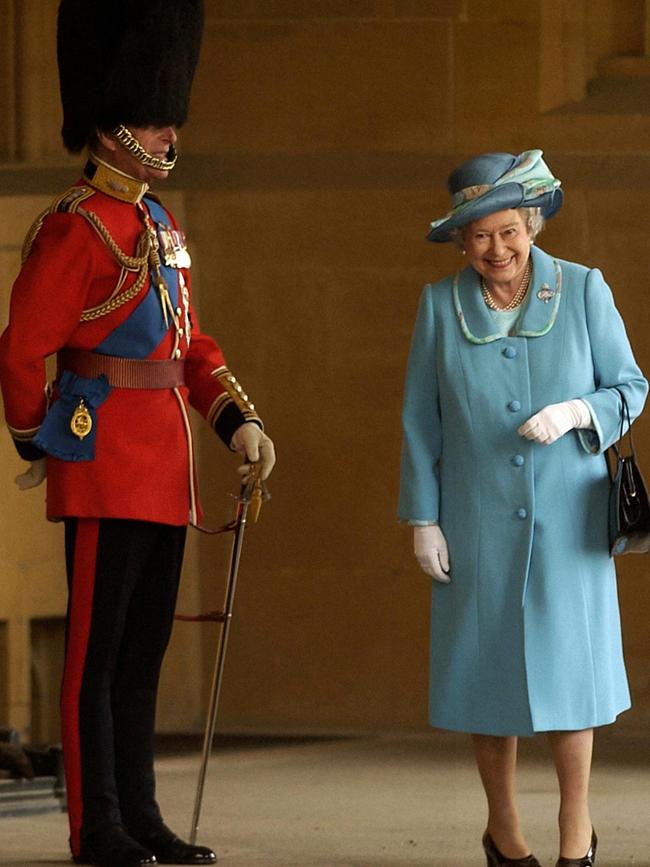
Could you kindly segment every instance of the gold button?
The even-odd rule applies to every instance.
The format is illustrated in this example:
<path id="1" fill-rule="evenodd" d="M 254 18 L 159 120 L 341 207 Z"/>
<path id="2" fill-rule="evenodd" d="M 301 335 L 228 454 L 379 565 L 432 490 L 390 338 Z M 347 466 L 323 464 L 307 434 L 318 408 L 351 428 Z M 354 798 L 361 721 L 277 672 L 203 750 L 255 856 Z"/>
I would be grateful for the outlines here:
<path id="1" fill-rule="evenodd" d="M 182 337 L 184 334 L 184 330 L 183 328 L 179 328 L 177 332 L 179 337 Z"/>
<path id="2" fill-rule="evenodd" d="M 177 307 L 175 313 L 176 311 L 176 315 L 179 316 L 181 315 L 182 311 L 181 307 Z"/>
<path id="3" fill-rule="evenodd" d="M 181 352 L 180 348 L 177 348 L 174 353 L 174 357 L 177 359 L 180 358 L 182 353 Z"/>

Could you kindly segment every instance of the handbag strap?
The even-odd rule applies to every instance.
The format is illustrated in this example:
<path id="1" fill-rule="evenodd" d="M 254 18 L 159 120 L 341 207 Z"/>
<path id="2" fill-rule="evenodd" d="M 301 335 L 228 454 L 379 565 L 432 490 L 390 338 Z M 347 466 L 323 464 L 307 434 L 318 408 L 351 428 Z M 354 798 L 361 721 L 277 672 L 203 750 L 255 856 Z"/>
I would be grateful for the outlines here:
<path id="1" fill-rule="evenodd" d="M 619 446 L 623 439 L 624 435 L 624 431 L 625 421 L 627 421 L 627 432 L 628 436 L 630 453 L 636 462 L 636 455 L 633 441 L 632 428 L 632 424 L 628 404 L 624 394 L 620 388 L 614 387 L 618 393 L 621 401 L 621 413 L 620 428 L 618 442 L 611 445 L 618 459 L 622 458 L 621 457 Z"/>

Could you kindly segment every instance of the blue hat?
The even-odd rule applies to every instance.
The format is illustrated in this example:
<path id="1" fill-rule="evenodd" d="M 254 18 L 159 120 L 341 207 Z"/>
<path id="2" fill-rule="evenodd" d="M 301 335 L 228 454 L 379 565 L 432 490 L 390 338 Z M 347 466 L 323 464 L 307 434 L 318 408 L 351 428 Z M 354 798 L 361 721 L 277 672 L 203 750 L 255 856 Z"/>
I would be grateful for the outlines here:
<path id="1" fill-rule="evenodd" d="M 435 242 L 445 242 L 450 240 L 450 231 L 495 212 L 522 207 L 539 207 L 543 216 L 548 219 L 558 211 L 563 201 L 563 194 L 560 188 L 561 181 L 554 177 L 542 158 L 542 150 L 535 149 L 523 152 L 517 156 L 507 153 L 492 153 L 484 154 L 466 161 L 452 172 L 447 182 L 452 198 L 452 210 L 443 217 L 433 222 L 426 239 Z"/>

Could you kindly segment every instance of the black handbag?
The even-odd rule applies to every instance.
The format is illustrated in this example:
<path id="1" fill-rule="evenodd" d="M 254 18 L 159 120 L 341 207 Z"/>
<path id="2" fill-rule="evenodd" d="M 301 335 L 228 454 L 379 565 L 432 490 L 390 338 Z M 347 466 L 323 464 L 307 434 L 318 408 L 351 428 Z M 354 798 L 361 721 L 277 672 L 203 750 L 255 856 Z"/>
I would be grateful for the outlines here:
<path id="1" fill-rule="evenodd" d="M 609 509 L 609 539 L 611 556 L 632 553 L 648 553 L 650 549 L 650 504 L 646 487 L 636 460 L 629 409 L 624 394 L 617 388 L 621 401 L 621 420 L 619 441 L 610 447 L 608 464 L 611 481 Z M 629 455 L 621 454 L 625 421 L 628 425 Z"/>

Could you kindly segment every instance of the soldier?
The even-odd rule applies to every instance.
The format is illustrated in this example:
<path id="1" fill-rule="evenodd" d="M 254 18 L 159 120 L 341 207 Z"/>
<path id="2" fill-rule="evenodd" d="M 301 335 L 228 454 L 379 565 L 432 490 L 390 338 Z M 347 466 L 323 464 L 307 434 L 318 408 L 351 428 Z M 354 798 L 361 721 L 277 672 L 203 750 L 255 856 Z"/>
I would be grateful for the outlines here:
<path id="1" fill-rule="evenodd" d="M 201 413 L 223 441 L 251 462 L 262 462 L 262 477 L 268 477 L 276 457 L 252 403 L 226 365 L 219 346 L 200 331 L 191 300 L 188 252 L 184 237 L 170 213 L 150 191 L 150 184 L 165 179 L 176 163 L 176 130 L 185 120 L 202 28 L 201 1 L 115 0 L 110 7 L 98 0 L 62 0 L 59 11 L 58 57 L 64 117 L 63 140 L 70 153 L 89 149 L 83 176 L 37 219 L 25 241 L 23 265 L 12 292 L 9 324 L 0 341 L 0 373 L 7 422 L 20 456 L 32 464 L 16 481 L 23 488 L 39 484 L 47 474 L 47 518 L 64 520 L 69 597 L 66 654 L 61 706 L 72 860 L 109 867 L 162 864 L 208 864 L 217 861 L 211 849 L 185 843 L 165 826 L 155 797 L 153 742 L 157 680 L 172 624 L 187 524 L 200 521 L 188 403 Z M 45 396 L 45 357 L 57 352 L 58 372 L 52 395 Z"/>

